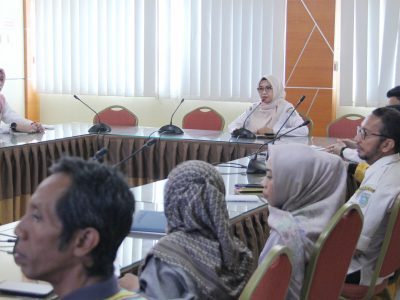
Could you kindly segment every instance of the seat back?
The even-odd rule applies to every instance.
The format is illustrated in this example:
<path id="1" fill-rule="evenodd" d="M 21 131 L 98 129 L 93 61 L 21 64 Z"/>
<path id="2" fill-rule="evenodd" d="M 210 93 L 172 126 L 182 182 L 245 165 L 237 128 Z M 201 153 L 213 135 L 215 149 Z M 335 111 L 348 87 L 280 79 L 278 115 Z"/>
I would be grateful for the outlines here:
<path id="1" fill-rule="evenodd" d="M 290 252 L 288 248 L 281 245 L 277 245 L 272 248 L 263 261 L 257 268 L 246 285 L 239 299 L 242 300 L 262 300 L 266 299 L 283 300 L 285 298 L 289 284 L 292 271 L 292 260 Z"/>
<path id="2" fill-rule="evenodd" d="M 306 121 L 307 121 L 308 119 L 309 123 L 307 126 L 309 130 L 309 134 L 307 135 L 312 136 L 312 133 L 314 125 L 313 121 L 308 115 L 304 115 L 300 113 L 299 113 L 303 120 Z"/>
<path id="3" fill-rule="evenodd" d="M 104 109 L 98 113 L 101 122 L 109 125 L 124 126 L 137 126 L 138 122 L 138 119 L 134 113 L 122 106 L 118 105 L 114 105 Z M 94 124 L 99 123 L 97 116 L 95 116 L 93 122 Z"/>
<path id="4" fill-rule="evenodd" d="M 223 130 L 225 122 L 223 117 L 216 111 L 209 107 L 199 107 L 185 115 L 182 122 L 182 128 L 187 129 L 192 129 L 213 130 Z"/>
<path id="5" fill-rule="evenodd" d="M 364 118 L 364 116 L 357 114 L 347 114 L 331 122 L 327 127 L 327 136 L 329 137 L 344 138 L 354 138 L 356 135 L 357 126 L 360 126 Z"/>
<path id="6" fill-rule="evenodd" d="M 376 282 L 379 277 L 385 277 L 391 274 L 400 269 L 400 213 L 399 215 L 400 207 L 400 193 L 396 199 L 393 205 L 391 210 L 387 228 L 381 249 L 378 258 L 373 276 L 368 291 L 367 295 L 365 299 L 371 298 L 374 293 L 375 289 Z"/>
<path id="7" fill-rule="evenodd" d="M 305 277 L 301 293 L 301 299 L 338 299 L 340 295 L 351 259 L 353 255 L 362 229 L 363 217 L 359 207 L 357 204 L 346 203 L 339 209 L 325 229 L 320 235 L 315 245 L 315 249 L 311 256 L 306 269 Z"/>

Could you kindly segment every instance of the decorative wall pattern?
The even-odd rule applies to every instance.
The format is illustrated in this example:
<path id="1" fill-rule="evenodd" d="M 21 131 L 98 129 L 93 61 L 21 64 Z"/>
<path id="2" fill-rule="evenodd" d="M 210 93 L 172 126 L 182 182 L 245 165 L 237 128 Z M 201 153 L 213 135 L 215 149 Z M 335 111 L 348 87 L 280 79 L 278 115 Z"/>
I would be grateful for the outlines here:
<path id="1" fill-rule="evenodd" d="M 335 8 L 335 0 L 288 0 L 287 15 L 286 58 L 286 83 L 287 99 L 295 104 L 301 95 L 305 95 L 306 99 L 299 108 L 300 113 L 312 119 L 314 123 L 313 135 L 318 136 L 326 136 L 326 127 L 333 119 L 335 115 L 335 105 L 333 99 L 333 63 Z"/>

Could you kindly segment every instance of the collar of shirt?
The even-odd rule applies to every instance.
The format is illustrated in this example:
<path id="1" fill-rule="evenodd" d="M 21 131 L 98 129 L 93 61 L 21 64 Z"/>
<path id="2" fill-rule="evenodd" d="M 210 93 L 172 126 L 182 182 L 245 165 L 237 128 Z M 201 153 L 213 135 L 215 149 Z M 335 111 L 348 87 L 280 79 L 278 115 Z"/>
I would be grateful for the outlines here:
<path id="1" fill-rule="evenodd" d="M 117 293 L 118 293 L 119 289 L 118 283 L 116 278 L 114 275 L 104 281 L 99 282 L 76 290 L 70 293 L 61 299 L 63 300 L 98 299 L 104 299 L 112 296 Z"/>

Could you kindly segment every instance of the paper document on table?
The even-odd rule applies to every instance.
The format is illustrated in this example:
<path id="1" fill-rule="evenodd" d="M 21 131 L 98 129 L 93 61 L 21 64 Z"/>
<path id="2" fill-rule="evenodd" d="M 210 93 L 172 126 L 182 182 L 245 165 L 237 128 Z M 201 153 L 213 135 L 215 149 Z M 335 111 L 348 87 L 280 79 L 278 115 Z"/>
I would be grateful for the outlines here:
<path id="1" fill-rule="evenodd" d="M 228 194 L 230 195 L 226 195 L 226 202 L 259 202 L 261 201 L 259 197 L 257 195 L 241 194 Z"/>
<path id="2" fill-rule="evenodd" d="M 163 211 L 140 210 L 135 213 L 133 223 L 131 227 L 131 233 L 139 233 L 144 234 L 157 235 L 162 236 L 166 234 L 167 221 Z"/>

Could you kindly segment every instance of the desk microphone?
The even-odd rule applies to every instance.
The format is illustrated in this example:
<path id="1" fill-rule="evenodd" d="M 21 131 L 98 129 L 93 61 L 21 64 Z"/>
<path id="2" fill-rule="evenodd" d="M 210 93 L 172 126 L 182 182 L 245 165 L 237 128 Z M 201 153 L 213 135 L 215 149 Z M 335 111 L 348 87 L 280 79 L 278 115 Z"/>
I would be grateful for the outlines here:
<path id="1" fill-rule="evenodd" d="M 172 121 L 175 114 L 178 109 L 182 104 L 184 102 L 184 98 L 183 97 L 179 104 L 176 108 L 172 115 L 171 114 L 170 124 L 162 126 L 158 131 L 159 133 L 166 134 L 170 134 L 179 135 L 184 133 L 178 126 L 174 125 L 172 125 Z"/>
<path id="2" fill-rule="evenodd" d="M 305 100 L 306 96 L 302 95 L 297 103 L 294 108 L 286 119 L 281 126 L 277 132 L 275 136 L 278 136 L 281 131 L 288 121 L 294 112 L 295 110 L 296 112 L 297 107 Z M 296 127 L 296 129 L 299 128 L 299 127 Z M 303 126 L 299 126 L 301 127 Z"/>
<path id="3" fill-rule="evenodd" d="M 91 133 L 96 133 L 111 132 L 111 128 L 110 126 L 106 124 L 101 122 L 99 114 L 87 104 L 83 101 L 76 95 L 73 95 L 73 97 L 79 101 L 87 107 L 93 112 L 95 113 L 98 123 L 89 128 L 88 132 Z"/>
<path id="4" fill-rule="evenodd" d="M 252 132 L 249 130 L 245 128 L 246 123 L 249 118 L 256 110 L 262 103 L 261 101 L 247 116 L 243 123 L 243 124 L 242 128 L 236 129 L 231 133 L 231 136 L 234 137 L 238 138 L 255 139 L 256 137 L 256 135 Z"/>
<path id="5" fill-rule="evenodd" d="M 257 159 L 258 154 L 260 153 L 263 147 L 271 143 L 273 144 L 274 142 L 282 137 L 295 130 L 301 127 L 306 126 L 311 122 L 307 120 L 301 124 L 294 128 L 278 136 L 277 136 L 273 139 L 264 143 L 259 147 L 255 153 L 253 158 L 250 159 L 246 172 L 248 174 L 265 174 L 266 172 L 266 168 L 265 161 L 261 161 Z"/>
<path id="6" fill-rule="evenodd" d="M 140 152 L 147 148 L 151 147 L 153 145 L 157 142 L 157 139 L 155 138 L 151 138 L 153 139 L 150 139 L 138 149 L 135 151 L 130 155 L 119 162 L 113 165 L 113 166 L 111 167 L 116 168 L 127 161 L 135 156 Z"/>

